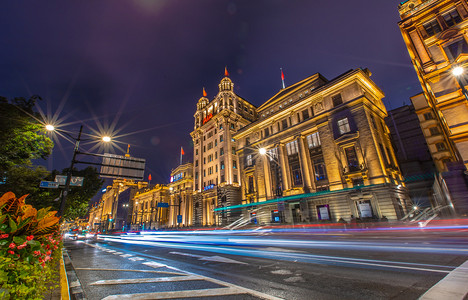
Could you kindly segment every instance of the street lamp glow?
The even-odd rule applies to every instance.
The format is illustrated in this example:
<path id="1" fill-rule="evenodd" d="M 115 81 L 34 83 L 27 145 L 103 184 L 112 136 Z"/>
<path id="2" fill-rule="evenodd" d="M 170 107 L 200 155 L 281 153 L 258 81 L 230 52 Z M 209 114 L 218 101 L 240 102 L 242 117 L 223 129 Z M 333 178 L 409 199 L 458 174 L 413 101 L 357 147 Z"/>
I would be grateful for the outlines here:
<path id="1" fill-rule="evenodd" d="M 45 126 L 46 130 L 50 131 L 54 131 L 55 129 L 55 127 L 53 125 L 49 124 L 48 124 Z"/>
<path id="2" fill-rule="evenodd" d="M 267 151 L 266 150 L 265 148 L 261 148 L 260 147 L 259 152 L 261 155 L 265 155 Z"/>
<path id="3" fill-rule="evenodd" d="M 110 142 L 111 140 L 112 139 L 108 136 L 105 136 L 101 139 L 105 142 Z"/>
<path id="4" fill-rule="evenodd" d="M 414 205 L 416 206 L 413 206 L 413 209 L 416 210 L 418 209 L 418 206 Z"/>
<path id="5" fill-rule="evenodd" d="M 452 71 L 452 74 L 455 76 L 459 76 L 463 74 L 464 72 L 464 68 L 460 66 L 455 67 Z"/>

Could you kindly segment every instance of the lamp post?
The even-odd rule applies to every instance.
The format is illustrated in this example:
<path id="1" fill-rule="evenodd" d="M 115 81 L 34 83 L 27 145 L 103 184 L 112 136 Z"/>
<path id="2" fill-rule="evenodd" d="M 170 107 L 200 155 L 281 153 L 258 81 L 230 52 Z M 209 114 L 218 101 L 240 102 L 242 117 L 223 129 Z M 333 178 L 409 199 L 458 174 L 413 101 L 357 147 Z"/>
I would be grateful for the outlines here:
<path id="1" fill-rule="evenodd" d="M 460 66 L 457 66 L 452 69 L 452 73 L 456 79 L 459 85 L 466 100 L 468 100 L 468 93 L 465 87 L 464 83 L 461 78 L 464 73 L 464 68 Z"/>
<path id="2" fill-rule="evenodd" d="M 79 144 L 80 144 L 83 127 L 81 124 L 77 139 L 64 131 L 60 131 L 50 124 L 48 124 L 44 127 L 49 131 L 58 131 L 66 135 L 75 141 L 72 159 L 69 169 L 67 170 L 65 186 L 63 191 L 61 197 L 60 207 L 58 212 L 58 216 L 62 217 L 65 210 L 66 200 L 70 187 L 71 180 L 73 167 L 76 162 L 76 156 L 79 151 Z M 110 142 L 112 138 L 105 136 L 101 139 L 105 142 Z"/>

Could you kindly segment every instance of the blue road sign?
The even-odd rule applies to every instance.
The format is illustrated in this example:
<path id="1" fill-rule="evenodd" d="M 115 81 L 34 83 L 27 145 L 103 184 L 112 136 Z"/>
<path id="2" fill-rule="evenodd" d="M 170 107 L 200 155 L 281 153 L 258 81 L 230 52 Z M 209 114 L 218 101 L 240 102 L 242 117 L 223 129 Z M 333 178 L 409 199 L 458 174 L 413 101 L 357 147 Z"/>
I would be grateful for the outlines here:
<path id="1" fill-rule="evenodd" d="M 169 203 L 168 203 L 161 202 L 157 204 L 157 207 L 163 207 L 168 208 L 169 207 Z"/>
<path id="2" fill-rule="evenodd" d="M 182 223 L 182 215 L 177 215 L 177 223 Z"/>
<path id="3" fill-rule="evenodd" d="M 46 181 L 41 181 L 40 183 L 40 187 L 43 188 L 57 188 L 59 187 L 59 183 L 58 182 Z"/>

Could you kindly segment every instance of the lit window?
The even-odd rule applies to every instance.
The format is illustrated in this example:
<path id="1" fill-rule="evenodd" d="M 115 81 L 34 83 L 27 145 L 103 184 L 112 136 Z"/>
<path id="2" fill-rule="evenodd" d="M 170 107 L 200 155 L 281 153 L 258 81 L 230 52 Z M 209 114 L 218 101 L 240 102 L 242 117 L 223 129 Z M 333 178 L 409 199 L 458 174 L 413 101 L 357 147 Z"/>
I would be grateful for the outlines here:
<path id="1" fill-rule="evenodd" d="M 247 166 L 251 166 L 252 164 L 252 156 L 250 153 L 248 156 L 247 154 L 246 160 L 246 164 Z"/>
<path id="2" fill-rule="evenodd" d="M 220 142 L 223 142 L 223 135 L 220 135 Z"/>
<path id="3" fill-rule="evenodd" d="M 338 122 L 337 122 L 340 134 L 344 134 L 348 132 L 350 132 L 350 128 L 348 120 L 348 118 L 345 118 L 338 120 Z"/>
<path id="4" fill-rule="evenodd" d="M 232 154 L 235 155 L 236 153 L 236 148 L 234 147 L 232 147 Z"/>
<path id="5" fill-rule="evenodd" d="M 220 164 L 220 169 L 223 170 L 225 168 L 224 161 L 221 161 Z"/>
<path id="6" fill-rule="evenodd" d="M 312 134 L 307 136 L 308 147 L 311 149 L 311 148 L 315 148 L 320 146 L 321 144 L 318 131 Z"/>
<path id="7" fill-rule="evenodd" d="M 237 169 L 237 161 L 235 160 L 233 160 L 233 168 L 236 169 Z"/>
<path id="8" fill-rule="evenodd" d="M 296 140 L 292 142 L 286 144 L 287 154 L 290 155 L 298 153 L 298 144 Z"/>

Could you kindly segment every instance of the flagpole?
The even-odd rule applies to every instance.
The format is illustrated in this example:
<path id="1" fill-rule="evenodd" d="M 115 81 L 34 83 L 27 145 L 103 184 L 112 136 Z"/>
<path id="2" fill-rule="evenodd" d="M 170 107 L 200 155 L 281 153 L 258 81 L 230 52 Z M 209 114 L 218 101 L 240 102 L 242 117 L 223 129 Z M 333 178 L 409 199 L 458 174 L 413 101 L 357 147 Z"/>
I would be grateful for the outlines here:
<path id="1" fill-rule="evenodd" d="M 281 72 L 282 86 L 283 89 L 285 89 L 284 76 L 282 68 L 280 68 Z"/>
<path id="2" fill-rule="evenodd" d="M 182 149 L 183 149 L 181 146 L 180 159 L 180 165 L 182 165 Z"/>

